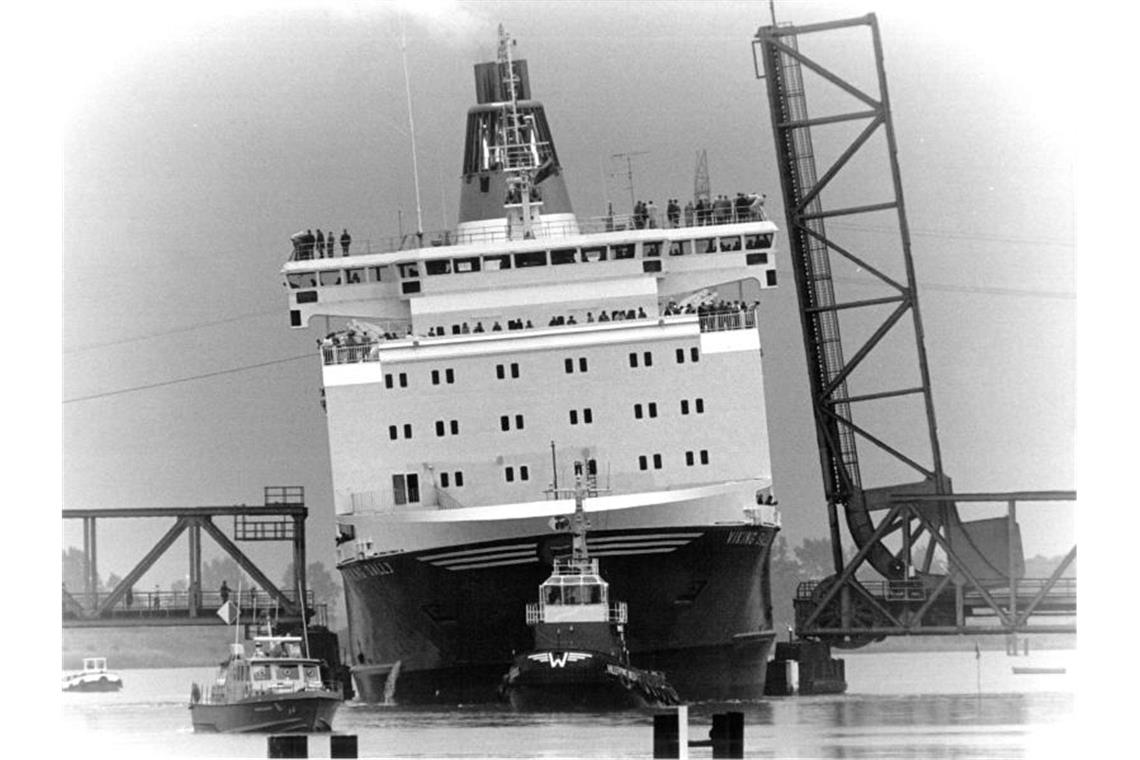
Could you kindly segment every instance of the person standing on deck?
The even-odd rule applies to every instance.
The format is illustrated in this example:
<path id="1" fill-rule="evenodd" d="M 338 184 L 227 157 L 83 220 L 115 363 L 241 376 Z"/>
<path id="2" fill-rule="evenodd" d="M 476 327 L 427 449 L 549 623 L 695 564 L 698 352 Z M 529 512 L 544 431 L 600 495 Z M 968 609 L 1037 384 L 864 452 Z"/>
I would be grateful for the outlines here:
<path id="1" fill-rule="evenodd" d="M 323 232 L 318 228 L 316 235 L 316 249 L 318 258 L 325 258 L 325 240 Z"/>
<path id="2" fill-rule="evenodd" d="M 349 249 L 351 242 L 351 237 L 347 231 L 348 230 L 344 228 L 340 237 L 340 242 L 342 249 L 343 256 L 349 256 Z"/>

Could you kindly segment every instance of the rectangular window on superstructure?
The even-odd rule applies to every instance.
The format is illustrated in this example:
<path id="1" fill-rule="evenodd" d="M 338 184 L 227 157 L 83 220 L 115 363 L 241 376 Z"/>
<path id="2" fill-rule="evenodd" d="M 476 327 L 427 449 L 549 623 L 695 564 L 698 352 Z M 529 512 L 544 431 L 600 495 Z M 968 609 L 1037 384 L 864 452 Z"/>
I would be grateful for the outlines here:
<path id="1" fill-rule="evenodd" d="M 669 252 L 670 256 L 680 256 L 689 255 L 692 251 L 692 241 L 686 240 L 676 241 L 671 243 Z"/>
<path id="2" fill-rule="evenodd" d="M 578 364 L 579 372 L 583 372 L 583 373 L 588 371 L 588 365 L 586 357 L 579 357 Z"/>
<path id="3" fill-rule="evenodd" d="M 645 367 L 651 367 L 653 363 L 653 356 L 651 352 L 647 351 L 643 353 L 643 363 Z"/>
<path id="4" fill-rule="evenodd" d="M 307 273 L 290 273 L 285 276 L 291 289 L 297 289 L 303 286 L 305 279 L 308 275 Z"/>
<path id="5" fill-rule="evenodd" d="M 769 247 L 771 243 L 771 235 L 748 234 L 744 236 L 744 247 L 748 250 L 757 250 Z"/>
<path id="6" fill-rule="evenodd" d="M 356 268 L 354 269 L 349 269 L 345 270 L 346 278 L 348 284 L 358 284 L 364 281 L 364 270 L 361 268 Z"/>
<path id="7" fill-rule="evenodd" d="M 397 266 L 401 279 L 409 279 L 418 277 L 418 270 L 415 263 L 399 263 Z"/>
<path id="8" fill-rule="evenodd" d="M 694 241 L 694 245 L 697 253 L 714 253 L 716 250 L 715 238 L 708 238 L 706 239 L 699 239 Z"/>
<path id="9" fill-rule="evenodd" d="M 391 440 L 396 440 L 398 437 L 398 427 L 395 425 L 390 425 L 388 429 L 389 431 L 389 436 Z"/>
<path id="10" fill-rule="evenodd" d="M 721 251 L 739 251 L 741 248 L 740 236 L 732 236 L 730 237 L 720 237 L 719 242 Z"/>
<path id="11" fill-rule="evenodd" d="M 629 364 L 631 368 L 638 368 L 638 355 L 634 352 L 629 354 Z"/>
<path id="12" fill-rule="evenodd" d="M 696 413 L 700 414 L 704 412 L 704 403 L 702 398 L 697 398 L 695 401 L 695 405 Z"/>
<path id="13" fill-rule="evenodd" d="M 506 482 L 514 482 L 514 468 L 511 466 L 506 466 L 505 469 L 505 478 Z"/>
<path id="14" fill-rule="evenodd" d="M 385 383 L 385 387 L 389 389 L 394 388 L 393 375 L 390 373 L 384 375 Z"/>
<path id="15" fill-rule="evenodd" d="M 485 271 L 494 271 L 511 269 L 511 258 L 509 254 L 501 255 L 487 255 L 483 256 L 483 267 Z"/>
<path id="16" fill-rule="evenodd" d="M 658 257 L 661 255 L 662 243 L 663 242 L 658 241 L 654 242 L 646 242 L 642 244 L 643 257 Z"/>
<path id="17" fill-rule="evenodd" d="M 402 388 L 407 387 L 408 383 L 406 373 L 401 372 L 398 376 L 399 382 L 399 386 Z"/>
<path id="18" fill-rule="evenodd" d="M 585 408 L 583 411 L 583 420 L 585 424 L 592 424 L 592 410 L 589 408 Z"/>
<path id="19" fill-rule="evenodd" d="M 381 282 L 383 278 L 382 269 L 384 268 L 377 266 L 367 267 L 368 282 Z"/>
<path id="20" fill-rule="evenodd" d="M 440 473 L 440 486 L 443 488 L 449 488 L 450 477 L 447 472 Z"/>
<path id="21" fill-rule="evenodd" d="M 515 423 L 516 429 L 521 430 L 524 428 L 524 417 L 520 414 L 515 414 Z"/>
<path id="22" fill-rule="evenodd" d="M 529 471 L 527 465 L 523 465 L 519 467 L 519 476 L 520 480 L 524 481 L 529 480 Z"/>
<path id="23" fill-rule="evenodd" d="M 699 348 L 694 346 L 690 348 L 690 360 L 693 362 L 699 362 L 700 358 Z"/>
<path id="24" fill-rule="evenodd" d="M 612 246 L 612 250 L 614 259 L 631 259 L 635 257 L 635 245 L 631 243 L 632 244 L 619 244 Z"/>
<path id="25" fill-rule="evenodd" d="M 454 272 L 459 273 L 476 272 L 480 271 L 480 259 L 477 257 L 472 257 L 468 258 L 454 259 Z"/>
<path id="26" fill-rule="evenodd" d="M 642 404 L 638 403 L 634 405 L 634 413 L 635 419 L 643 419 L 643 409 Z"/>
<path id="27" fill-rule="evenodd" d="M 439 370 L 431 370 L 431 383 L 434 385 L 438 385 L 440 382 L 440 375 Z"/>
<path id="28" fill-rule="evenodd" d="M 640 455 L 638 459 L 639 465 L 639 470 L 648 470 L 648 458 L 644 455 Z"/>
<path id="29" fill-rule="evenodd" d="M 437 437 L 442 437 L 446 434 L 445 423 L 441 420 L 437 420 L 435 423 L 435 429 Z"/>
<path id="30" fill-rule="evenodd" d="M 649 418 L 657 418 L 657 406 L 655 402 L 649 402 L 647 409 Z"/>
<path id="31" fill-rule="evenodd" d="M 689 401 L 686 399 L 682 399 L 680 402 L 681 415 L 689 415 Z"/>
<path id="32" fill-rule="evenodd" d="M 686 451 L 685 454 L 686 466 L 694 466 L 694 451 Z"/>
<path id="33" fill-rule="evenodd" d="M 496 367 L 496 375 L 497 379 L 505 379 L 506 375 L 504 365 L 498 364 Z"/>
<path id="34" fill-rule="evenodd" d="M 463 475 L 462 471 L 456 471 L 454 474 L 454 479 L 455 487 L 459 488 L 463 486 L 464 482 Z"/>
<path id="35" fill-rule="evenodd" d="M 566 374 L 573 373 L 573 358 L 566 358 L 564 361 L 564 366 Z"/>
<path id="36" fill-rule="evenodd" d="M 450 368 L 445 369 L 445 379 L 447 384 L 454 384 L 454 370 Z"/>
<path id="37" fill-rule="evenodd" d="M 535 251 L 533 252 L 518 253 L 514 254 L 514 266 L 517 268 L 522 268 L 538 266 L 545 266 L 547 261 L 546 251 Z"/>
<path id="38" fill-rule="evenodd" d="M 508 415 L 502 415 L 500 418 L 500 426 L 502 431 L 510 431 L 510 419 Z"/>
<path id="39" fill-rule="evenodd" d="M 551 265 L 573 264 L 576 260 L 576 249 L 571 248 L 569 249 L 564 249 L 552 250 L 550 254 L 550 261 Z"/>
<path id="40" fill-rule="evenodd" d="M 341 285 L 341 272 L 338 270 L 333 270 L 331 271 L 323 271 L 319 273 L 320 285 L 326 286 Z"/>
<path id="41" fill-rule="evenodd" d="M 450 433 L 453 435 L 457 435 L 459 432 L 458 420 L 450 420 L 449 425 Z"/>
<path id="42" fill-rule="evenodd" d="M 412 424 L 404 424 L 403 427 L 404 436 L 407 440 L 412 438 Z"/>
<path id="43" fill-rule="evenodd" d="M 606 260 L 606 248 L 603 246 L 589 247 L 581 249 L 581 262 L 588 263 L 597 262 Z"/>
<path id="44" fill-rule="evenodd" d="M 510 367 L 511 371 L 511 377 L 516 379 L 519 378 L 519 367 L 518 363 L 511 363 Z"/>
<path id="45" fill-rule="evenodd" d="M 653 455 L 653 461 L 654 469 L 662 469 L 662 457 L 659 453 Z"/>
<path id="46" fill-rule="evenodd" d="M 709 462 L 709 455 L 707 450 L 700 450 L 700 463 L 703 465 L 707 465 Z"/>
<path id="47" fill-rule="evenodd" d="M 451 270 L 451 261 L 446 259 L 444 260 L 430 260 L 425 262 L 425 269 L 428 275 L 432 275 L 449 274 Z"/>
<path id="48" fill-rule="evenodd" d="M 685 357 L 684 348 L 677 348 L 675 354 L 676 352 L 676 360 L 678 364 L 684 363 Z"/>
<path id="49" fill-rule="evenodd" d="M 569 419 L 571 425 L 578 425 L 578 411 L 575 409 L 570 409 L 569 412 Z"/>

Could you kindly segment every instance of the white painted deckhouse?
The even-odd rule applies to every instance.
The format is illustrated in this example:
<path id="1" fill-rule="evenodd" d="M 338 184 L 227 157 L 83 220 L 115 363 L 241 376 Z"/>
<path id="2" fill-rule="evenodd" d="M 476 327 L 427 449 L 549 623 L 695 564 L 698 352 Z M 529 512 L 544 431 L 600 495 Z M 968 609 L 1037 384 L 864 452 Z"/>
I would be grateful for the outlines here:
<path id="1" fill-rule="evenodd" d="M 773 247 L 778 230 L 755 205 L 684 217 L 577 219 L 573 213 L 543 106 L 531 98 L 525 60 L 511 60 L 511 42 L 502 34 L 499 60 L 475 66 L 478 104 L 468 111 L 459 225 L 449 233 L 325 253 L 300 236 L 284 269 L 292 327 L 322 329 L 328 316 L 347 326 L 321 338 L 321 360 L 338 529 L 338 566 L 344 576 L 353 674 L 363 699 L 413 702 L 490 700 L 514 653 L 531 646 L 523 610 L 556 558 L 570 553 L 570 536 L 560 519 L 573 511 L 573 500 L 551 490 L 571 485 L 574 462 L 582 462 L 595 495 L 588 500 L 590 556 L 598 558 L 616 597 L 629 601 L 629 647 L 635 665 L 664 671 L 685 700 L 761 695 L 765 662 L 773 637 L 767 567 L 778 515 L 773 505 L 757 296 L 777 284 Z"/>

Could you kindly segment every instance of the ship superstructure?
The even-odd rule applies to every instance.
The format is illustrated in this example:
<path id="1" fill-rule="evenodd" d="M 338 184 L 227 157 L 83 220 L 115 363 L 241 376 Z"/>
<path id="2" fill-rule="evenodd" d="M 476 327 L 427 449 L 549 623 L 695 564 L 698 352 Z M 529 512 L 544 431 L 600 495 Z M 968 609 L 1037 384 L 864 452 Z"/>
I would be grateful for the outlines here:
<path id="1" fill-rule="evenodd" d="M 756 206 L 737 205 L 691 218 L 613 217 L 580 221 L 573 213 L 543 106 L 530 98 L 526 61 L 511 58 L 512 41 L 501 32 L 498 60 L 476 66 L 477 105 L 468 112 L 459 225 L 455 231 L 321 259 L 301 240 L 284 268 L 292 327 L 306 327 L 315 316 L 349 319 L 347 328 L 325 337 L 320 349 L 338 530 L 338 565 L 344 576 L 354 677 L 364 699 L 409 701 L 490 699 L 513 654 L 526 648 L 531 635 L 518 613 L 558 558 L 571 553 L 566 520 L 574 501 L 555 497 L 577 459 L 585 464 L 588 486 L 607 490 L 588 502 L 590 557 L 598 558 L 616 597 L 628 600 L 630 618 L 646 622 L 627 633 L 631 657 L 638 666 L 664 671 L 684 699 L 758 695 L 763 689 L 764 663 L 773 637 L 767 575 L 768 551 L 779 521 L 773 502 L 757 302 L 744 296 L 776 285 L 773 244 L 777 229 Z"/>

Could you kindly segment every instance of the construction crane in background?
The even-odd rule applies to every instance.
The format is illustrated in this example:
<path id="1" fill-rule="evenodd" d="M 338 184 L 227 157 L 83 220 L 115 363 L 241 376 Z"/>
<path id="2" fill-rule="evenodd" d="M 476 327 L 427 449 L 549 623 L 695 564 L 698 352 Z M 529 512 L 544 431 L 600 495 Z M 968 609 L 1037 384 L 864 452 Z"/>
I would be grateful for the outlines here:
<path id="1" fill-rule="evenodd" d="M 615 160 L 624 161 L 626 168 L 625 174 L 627 182 L 626 189 L 628 189 L 630 200 L 630 208 L 632 212 L 636 202 L 634 190 L 634 184 L 632 162 L 633 158 L 642 155 L 646 155 L 650 151 L 632 151 L 628 152 L 612 154 L 611 159 Z"/>
<path id="2" fill-rule="evenodd" d="M 1076 632 L 1076 578 L 1062 578 L 1076 557 L 1076 543 L 1049 578 L 1026 579 L 1017 511 L 1018 503 L 1075 502 L 1075 492 L 1039 491 L 956 495 L 942 463 L 879 31 L 875 14 L 857 18 L 799 26 L 770 24 L 759 29 L 753 42 L 755 74 L 766 81 L 787 223 L 788 251 L 795 279 L 828 514 L 835 574 L 800 584 L 794 601 L 797 638 L 843 648 L 859 647 L 892 635 L 1006 634 L 1015 644 L 1017 634 Z M 868 88 L 800 51 L 800 39 L 839 29 L 870 32 L 876 75 Z M 881 195 L 855 205 L 829 209 L 823 202 L 823 192 L 874 137 L 886 161 L 878 166 L 887 187 Z M 892 243 L 864 252 L 830 238 L 825 222 L 832 217 L 882 213 L 894 217 L 898 235 Z M 863 127 L 822 173 L 817 175 L 813 130 L 854 123 Z M 837 88 L 854 107 L 847 112 L 809 116 L 803 70 L 815 76 L 813 86 Z M 845 300 L 837 296 L 833 267 L 858 266 L 886 295 Z M 960 518 L 959 502 L 1004 504 L 1005 516 L 971 521 Z M 915 364 L 899 367 L 898 340 L 908 343 Z M 853 353 L 844 352 L 842 333 L 859 335 L 861 342 Z M 855 553 L 845 560 L 841 514 Z M 867 419 L 889 420 L 892 435 L 876 430 Z M 857 193 L 881 192 L 861 175 Z M 913 432 L 924 432 L 917 453 Z M 890 337 L 894 352 L 882 350 Z"/>

